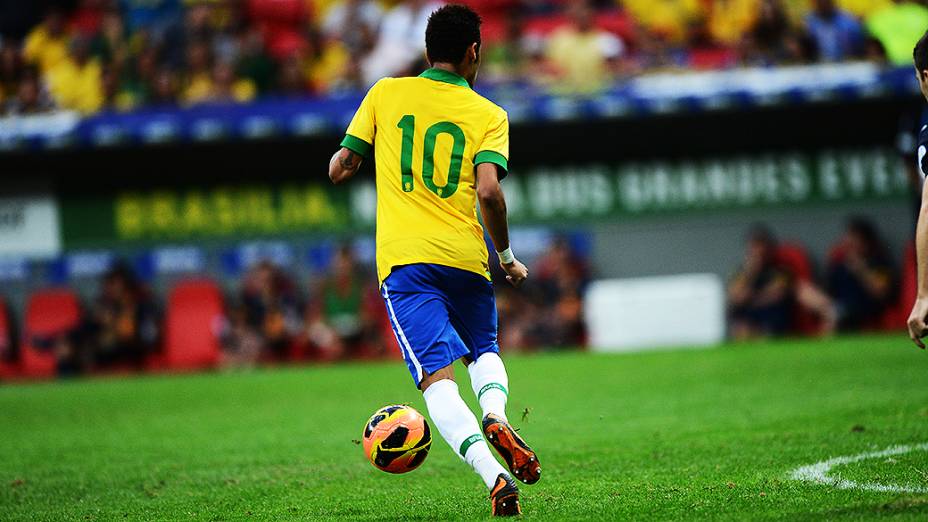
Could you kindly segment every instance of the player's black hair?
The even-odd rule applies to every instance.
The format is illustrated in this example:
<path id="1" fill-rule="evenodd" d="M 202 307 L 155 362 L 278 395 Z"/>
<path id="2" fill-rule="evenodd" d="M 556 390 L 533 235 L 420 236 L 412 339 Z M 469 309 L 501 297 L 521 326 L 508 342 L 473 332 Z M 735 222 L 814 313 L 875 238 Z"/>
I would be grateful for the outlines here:
<path id="1" fill-rule="evenodd" d="M 913 52 L 914 63 L 921 76 L 923 70 L 928 70 L 928 32 L 926 32 L 919 40 L 915 46 Z"/>
<path id="2" fill-rule="evenodd" d="M 463 60 L 467 50 L 472 44 L 477 43 L 478 53 L 481 41 L 480 28 L 482 21 L 479 15 L 469 7 L 463 5 L 449 4 L 439 8 L 430 15 L 425 35 L 427 55 L 431 63 L 440 62 L 458 64 Z"/>

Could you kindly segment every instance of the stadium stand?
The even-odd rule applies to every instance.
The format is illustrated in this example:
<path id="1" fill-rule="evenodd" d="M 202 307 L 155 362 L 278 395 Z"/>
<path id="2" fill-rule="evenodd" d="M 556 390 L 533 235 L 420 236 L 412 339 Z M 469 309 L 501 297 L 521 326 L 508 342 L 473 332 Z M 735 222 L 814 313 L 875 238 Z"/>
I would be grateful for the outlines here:
<path id="1" fill-rule="evenodd" d="M 0 41 L 0 114 L 28 115 L 63 109 L 86 114 L 128 111 L 150 105 L 194 105 L 216 103 L 245 103 L 261 98 L 326 96 L 364 90 L 372 80 L 365 77 L 366 62 L 378 51 L 378 39 L 400 37 L 408 14 L 437 4 L 419 1 L 379 2 L 368 0 L 346 2 L 290 0 L 117 2 L 107 0 L 57 1 L 18 6 Z M 928 19 L 928 8 L 912 2 L 787 2 L 783 1 L 589 2 L 595 10 L 588 27 L 581 9 L 587 2 L 469 0 L 484 15 L 488 80 L 500 81 L 494 61 L 503 60 L 509 70 L 504 76 L 543 86 L 560 74 L 555 46 L 559 46 L 561 33 L 571 29 L 592 53 L 610 34 L 619 44 L 611 55 L 619 59 L 604 70 L 612 80 L 621 81 L 635 73 L 685 68 L 718 69 L 736 66 L 828 62 L 839 60 L 899 61 L 898 41 L 907 39 L 917 20 Z M 401 65 L 392 74 L 412 74 L 422 67 L 422 45 L 418 41 L 401 50 L 405 57 L 375 55 Z M 885 30 L 896 19 L 909 20 L 898 32 Z M 367 20 L 353 30 L 350 20 Z"/>

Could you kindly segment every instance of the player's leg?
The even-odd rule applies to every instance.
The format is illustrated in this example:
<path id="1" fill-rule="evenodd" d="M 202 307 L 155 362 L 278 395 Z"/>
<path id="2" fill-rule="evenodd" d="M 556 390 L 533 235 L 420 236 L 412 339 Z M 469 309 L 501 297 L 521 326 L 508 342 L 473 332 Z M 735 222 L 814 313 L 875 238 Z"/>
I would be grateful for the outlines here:
<path id="1" fill-rule="evenodd" d="M 467 274 L 448 279 L 454 287 L 449 293 L 451 306 L 451 321 L 470 351 L 468 357 L 473 361 L 468 366 L 472 388 L 477 397 L 483 411 L 483 431 L 488 441 L 506 462 L 514 476 L 525 483 L 532 484 L 539 480 L 541 469 L 537 454 L 512 427 L 508 422 L 505 410 L 509 391 L 508 375 L 499 353 L 497 338 L 497 314 L 492 284 L 476 274 Z"/>
<path id="2" fill-rule="evenodd" d="M 508 474 L 493 456 L 483 437 L 481 428 L 476 418 L 459 394 L 458 386 L 453 379 L 453 369 L 449 365 L 424 378 L 421 385 L 430 417 L 444 439 L 457 454 L 478 473 L 488 488 L 492 488 L 500 473 Z"/>
<path id="3" fill-rule="evenodd" d="M 492 513 L 501 516 L 521 514 L 519 491 L 511 477 L 493 456 L 481 433 L 477 420 L 460 396 L 457 385 L 453 379 L 453 369 L 449 366 L 423 378 L 421 385 L 430 417 L 444 439 L 459 456 L 475 470 L 490 490 Z"/>
<path id="4" fill-rule="evenodd" d="M 481 428 L 476 418 L 460 396 L 458 386 L 454 380 L 452 367 L 448 366 L 428 375 L 422 380 L 421 385 L 430 417 L 444 439 L 455 452 L 480 475 L 487 487 L 492 490 L 499 483 L 501 474 L 505 483 L 510 476 L 493 456 L 481 433 Z"/>
<path id="5" fill-rule="evenodd" d="M 509 390 L 508 376 L 503 362 L 497 352 L 487 351 L 480 355 L 477 359 L 467 366 L 473 392 L 477 397 L 484 417 L 493 415 L 508 422 L 506 411 Z"/>
<path id="6" fill-rule="evenodd" d="M 459 457 L 473 468 L 491 491 L 494 514 L 519 514 L 518 492 L 508 473 L 495 459 L 484 439 L 480 424 L 460 395 L 454 377 L 452 365 L 455 360 L 467 354 L 468 350 L 449 321 L 447 303 L 440 293 L 428 288 L 428 268 L 414 265 L 393 273 L 383 284 L 382 293 L 395 334 L 417 386 L 422 390 L 430 418 L 442 437 Z"/>
<path id="7" fill-rule="evenodd" d="M 506 418 L 505 409 L 508 396 L 508 377 L 502 360 L 496 352 L 485 352 L 468 366 L 473 390 L 483 411 L 483 431 L 487 439 L 505 461 L 515 477 L 528 484 L 533 484 L 539 480 L 541 472 L 540 463 L 536 453 L 512 427 Z"/>

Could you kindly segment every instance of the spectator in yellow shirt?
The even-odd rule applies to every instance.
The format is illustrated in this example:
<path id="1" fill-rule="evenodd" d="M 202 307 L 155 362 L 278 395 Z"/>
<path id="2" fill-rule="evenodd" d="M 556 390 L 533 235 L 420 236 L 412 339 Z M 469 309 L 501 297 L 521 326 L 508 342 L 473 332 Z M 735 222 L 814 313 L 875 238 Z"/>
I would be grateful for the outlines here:
<path id="1" fill-rule="evenodd" d="M 892 4 L 893 0 L 837 0 L 835 3 L 840 10 L 848 12 L 860 18 L 864 18 L 875 12 L 880 10 Z M 810 12 L 813 6 L 814 0 L 788 0 L 787 6 L 793 20 L 798 23 Z"/>
<path id="2" fill-rule="evenodd" d="M 90 41 L 85 37 L 80 36 L 73 39 L 71 45 L 71 54 L 47 72 L 47 80 L 52 97 L 61 108 L 78 111 L 84 114 L 91 114 L 98 111 L 103 104 L 102 68 L 98 60 L 90 56 Z"/>
<path id="3" fill-rule="evenodd" d="M 247 79 L 236 78 L 234 67 L 228 62 L 224 61 L 220 61 L 213 67 L 213 87 L 209 96 L 209 100 L 213 102 L 224 102 L 247 103 L 255 98 L 257 90 L 253 82 Z"/>
<path id="4" fill-rule="evenodd" d="M 892 4 L 892 0 L 838 0 L 837 3 L 840 8 L 858 17 L 863 18 Z"/>
<path id="5" fill-rule="evenodd" d="M 706 15 L 705 3 L 701 0 L 624 0 L 622 3 L 635 20 L 652 33 L 659 36 L 672 43 L 680 43 L 684 41 L 690 24 Z"/>
<path id="6" fill-rule="evenodd" d="M 624 44 L 618 37 L 608 32 L 597 29 L 594 24 L 594 13 L 587 1 L 578 1 L 569 6 L 570 25 L 554 31 L 547 44 L 546 55 L 554 90 L 564 94 L 592 94 L 606 87 L 614 75 L 616 63 L 624 51 Z"/>
<path id="7" fill-rule="evenodd" d="M 187 75 L 182 95 L 183 103 L 194 104 L 205 101 L 209 98 L 212 87 L 211 67 L 212 59 L 211 50 L 206 40 L 193 42 L 188 46 L 186 54 L 186 71 Z"/>
<path id="8" fill-rule="evenodd" d="M 47 13 L 42 23 L 34 28 L 27 36 L 24 42 L 23 53 L 28 62 L 36 64 L 43 74 L 49 71 L 68 57 L 68 36 L 66 32 L 65 15 L 60 9 L 52 8 Z"/>
<path id="9" fill-rule="evenodd" d="M 182 94 L 182 102 L 191 105 L 202 103 L 235 101 L 241 103 L 253 100 L 256 94 L 256 86 L 249 80 L 237 79 L 232 65 L 228 61 L 218 60 L 214 66 L 209 47 L 205 42 L 196 42 L 189 47 L 187 60 L 189 69 L 187 84 Z"/>
<path id="10" fill-rule="evenodd" d="M 325 93 L 342 88 L 351 87 L 347 72 L 351 57 L 346 47 L 337 39 L 328 39 L 315 32 L 308 40 L 308 46 L 304 54 L 303 63 L 304 72 L 314 92 L 319 93 Z"/>
<path id="11" fill-rule="evenodd" d="M 711 0 L 708 21 L 708 28 L 710 35 L 715 42 L 724 46 L 733 46 L 739 44 L 749 31 L 754 27 L 759 11 L 759 0 Z"/>

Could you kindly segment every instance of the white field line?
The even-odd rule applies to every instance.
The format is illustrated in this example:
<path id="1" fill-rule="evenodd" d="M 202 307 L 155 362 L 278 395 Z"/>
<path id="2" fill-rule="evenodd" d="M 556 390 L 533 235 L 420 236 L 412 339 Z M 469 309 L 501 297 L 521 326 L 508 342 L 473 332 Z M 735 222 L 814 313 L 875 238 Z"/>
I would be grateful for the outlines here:
<path id="1" fill-rule="evenodd" d="M 789 473 L 789 477 L 794 480 L 803 481 L 826 485 L 845 490 L 853 489 L 880 492 L 909 493 L 928 493 L 928 487 L 908 485 L 884 484 L 868 482 L 857 482 L 841 478 L 829 476 L 829 472 L 832 468 L 864 460 L 888 457 L 905 454 L 915 451 L 928 451 L 928 442 L 914 445 L 899 445 L 890 447 L 880 451 L 867 452 L 849 456 L 841 456 L 798 468 Z"/>

